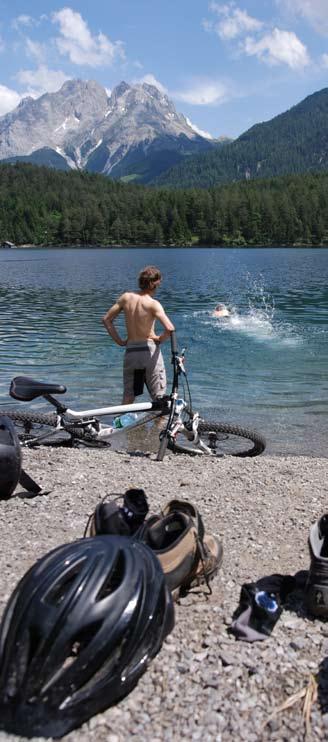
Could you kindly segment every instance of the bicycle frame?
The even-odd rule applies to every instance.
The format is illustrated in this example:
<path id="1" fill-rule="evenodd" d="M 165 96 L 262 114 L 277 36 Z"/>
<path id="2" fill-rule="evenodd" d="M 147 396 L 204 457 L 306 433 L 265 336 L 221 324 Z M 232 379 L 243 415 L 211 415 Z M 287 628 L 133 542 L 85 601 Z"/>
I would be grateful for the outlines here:
<path id="1" fill-rule="evenodd" d="M 100 440 L 105 439 L 121 433 L 124 430 L 131 430 L 144 424 L 151 419 L 159 416 L 161 411 L 159 406 L 151 403 L 143 402 L 145 403 L 133 403 L 126 405 L 117 405 L 104 408 L 99 408 L 92 410 L 87 410 L 77 411 L 67 408 L 65 416 L 69 417 L 69 422 L 74 423 L 81 423 L 83 427 L 94 424 L 97 418 L 104 417 L 109 415 L 114 417 L 123 413 L 124 414 L 131 412 L 157 412 L 151 417 L 146 418 L 141 418 L 123 428 L 116 428 L 112 426 L 99 423 L 99 428 L 95 433 L 94 440 Z M 66 425 L 60 425 L 60 429 L 65 429 Z"/>
<path id="2" fill-rule="evenodd" d="M 185 427 L 176 411 L 176 402 L 178 398 L 179 380 L 179 375 L 182 373 L 186 376 L 184 365 L 184 350 L 179 356 L 177 348 L 176 334 L 173 330 L 171 333 L 171 360 L 173 367 L 172 389 L 170 394 L 155 401 L 116 405 L 105 407 L 77 411 L 70 408 L 63 410 L 64 414 L 72 420 L 80 421 L 85 425 L 87 422 L 86 418 L 101 417 L 109 415 L 114 416 L 132 412 L 154 412 L 154 418 L 162 414 L 169 414 L 167 425 L 165 430 L 166 434 L 171 429 L 173 420 L 176 415 L 178 417 L 174 426 L 173 435 L 176 431 L 181 430 Z M 97 434 L 96 439 L 105 439 L 121 432 L 122 429 L 117 429 L 110 426 L 106 426 L 100 423 L 100 427 Z M 144 424 L 145 420 L 141 418 L 124 429 L 132 429 Z M 196 419 L 193 428 L 192 440 L 196 435 Z M 50 395 L 45 395 L 49 401 L 57 403 L 57 400 L 53 400 Z M 184 407 L 187 407 L 186 402 Z"/>
<path id="3" fill-rule="evenodd" d="M 170 394 L 152 401 L 134 402 L 130 404 L 119 404 L 84 410 L 75 410 L 66 406 L 53 395 L 66 393 L 66 386 L 41 382 L 25 377 L 17 377 L 11 381 L 10 395 L 15 399 L 27 402 L 42 397 L 55 407 L 57 413 L 46 413 L 36 410 L 8 410 L 7 414 L 18 425 L 25 428 L 21 438 L 22 444 L 28 447 L 38 445 L 43 442 L 49 443 L 48 439 L 60 432 L 68 434 L 71 444 L 99 445 L 109 443 L 111 437 L 145 424 L 160 416 L 167 416 L 167 423 L 160 433 L 157 460 L 162 462 L 167 447 L 176 452 L 225 456 L 222 441 L 234 442 L 237 437 L 237 444 L 243 443 L 243 448 L 238 447 L 231 451 L 231 455 L 240 456 L 255 456 L 263 452 L 266 444 L 264 438 L 255 431 L 232 423 L 205 421 L 198 412 L 193 412 L 188 380 L 184 364 L 184 350 L 178 354 L 175 330 L 171 334 L 171 360 L 173 367 L 172 387 Z M 114 424 L 101 423 L 100 418 L 108 416 L 116 416 L 131 413 L 147 413 L 123 428 L 116 428 Z M 179 392 L 179 378 L 182 374 L 184 378 L 183 386 L 187 387 L 187 400 L 182 398 Z M 253 444 L 250 449 L 249 442 Z"/>
<path id="4" fill-rule="evenodd" d="M 65 405 L 57 398 L 53 394 L 66 392 L 65 386 L 44 384 L 25 377 L 18 377 L 12 381 L 10 392 L 11 396 L 22 401 L 30 401 L 36 398 L 42 397 L 56 408 L 57 414 L 57 423 L 54 429 L 53 434 L 67 430 L 69 426 L 78 426 L 82 427 L 90 432 L 94 441 L 109 438 L 122 432 L 122 428 L 118 428 L 101 423 L 98 418 L 109 416 L 119 416 L 123 414 L 143 412 L 155 414 L 138 420 L 123 428 L 129 430 L 144 424 L 151 419 L 164 414 L 169 414 L 168 427 L 171 423 L 175 412 L 175 404 L 178 392 L 178 377 L 180 369 L 183 368 L 183 354 L 178 357 L 175 332 L 171 332 L 172 361 L 174 370 L 173 375 L 172 389 L 170 394 L 152 401 L 135 402 L 128 404 L 118 404 L 90 409 L 76 410 Z M 44 437 L 41 433 L 38 439 L 40 440 Z M 50 437 L 48 432 L 45 437 Z"/>

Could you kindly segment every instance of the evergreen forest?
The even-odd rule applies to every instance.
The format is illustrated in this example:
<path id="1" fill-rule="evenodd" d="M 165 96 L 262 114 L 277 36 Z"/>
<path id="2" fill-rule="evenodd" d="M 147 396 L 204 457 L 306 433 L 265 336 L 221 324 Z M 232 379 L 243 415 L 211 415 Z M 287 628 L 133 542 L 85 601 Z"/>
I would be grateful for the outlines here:
<path id="1" fill-rule="evenodd" d="M 328 88 L 309 96 L 288 111 L 266 122 L 255 125 L 234 141 L 208 150 L 200 155 L 190 156 L 165 172 L 152 182 L 158 186 L 179 188 L 202 187 L 206 188 L 246 179 L 261 179 L 286 175 L 328 171 Z"/>
<path id="2" fill-rule="evenodd" d="M 176 190 L 121 183 L 101 175 L 74 171 L 65 172 L 29 164 L 0 164 L 0 244 L 9 241 L 19 245 L 28 244 L 35 245 L 138 246 L 143 245 L 162 246 L 215 245 L 219 246 L 288 245 L 328 245 L 328 173 L 293 175 L 260 180 L 248 180 L 208 189 L 182 189 Z"/>

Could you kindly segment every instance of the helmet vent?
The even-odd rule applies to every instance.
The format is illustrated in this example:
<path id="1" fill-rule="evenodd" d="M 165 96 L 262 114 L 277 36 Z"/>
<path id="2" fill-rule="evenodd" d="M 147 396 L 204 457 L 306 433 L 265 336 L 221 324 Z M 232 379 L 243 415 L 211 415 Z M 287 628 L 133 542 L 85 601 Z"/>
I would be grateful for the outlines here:
<path id="1" fill-rule="evenodd" d="M 117 590 L 122 583 L 125 575 L 126 567 L 125 558 L 123 550 L 119 550 L 116 560 L 111 570 L 109 575 L 107 575 L 101 587 L 96 596 L 96 602 L 104 599 Z"/>
<path id="2" fill-rule="evenodd" d="M 60 577 L 56 584 L 49 590 L 44 599 L 44 602 L 55 607 L 59 606 L 62 603 L 69 592 L 71 587 L 74 583 L 81 570 L 81 564 L 74 564 L 71 570 Z"/>
<path id="3" fill-rule="evenodd" d="M 72 641 L 69 652 L 64 662 L 63 667 L 66 671 L 70 667 L 88 645 L 93 641 L 94 637 L 98 634 L 101 629 L 102 625 L 102 621 L 97 621 L 89 625 L 75 637 Z"/>
<path id="4" fill-rule="evenodd" d="M 87 703 L 89 696 L 96 693 L 96 689 L 100 692 L 101 685 L 109 681 L 119 664 L 122 653 L 122 646 L 119 645 L 113 649 L 109 656 L 97 670 L 83 684 L 81 683 L 79 688 L 63 701 L 60 708 L 68 708 L 72 705 L 83 702 L 84 699 Z"/>
<path id="5" fill-rule="evenodd" d="M 19 640 L 19 651 L 14 657 L 11 663 L 7 677 L 7 682 L 6 693 L 8 697 L 14 698 L 22 684 L 25 676 L 38 651 L 41 642 L 41 638 L 37 630 L 32 627 L 29 629 L 25 629 Z"/>
<path id="6" fill-rule="evenodd" d="M 33 659 L 37 653 L 41 642 L 42 638 L 37 630 L 33 627 L 32 627 L 29 632 L 29 637 L 28 658 L 27 663 L 29 664 Z"/>

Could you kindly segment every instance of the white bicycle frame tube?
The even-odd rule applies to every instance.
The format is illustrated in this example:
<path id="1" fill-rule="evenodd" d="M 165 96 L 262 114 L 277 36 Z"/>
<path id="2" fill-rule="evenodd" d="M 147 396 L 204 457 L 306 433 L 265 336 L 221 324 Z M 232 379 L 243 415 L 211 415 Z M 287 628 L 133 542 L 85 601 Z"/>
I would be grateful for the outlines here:
<path id="1" fill-rule="evenodd" d="M 79 419 L 97 416 L 115 415 L 123 413 L 143 411 L 145 412 L 153 409 L 153 406 L 151 402 L 145 402 L 141 403 L 135 403 L 124 405 L 118 405 L 107 407 L 102 408 L 90 409 L 79 411 L 67 408 L 65 412 L 65 416 L 68 415 L 73 418 Z"/>

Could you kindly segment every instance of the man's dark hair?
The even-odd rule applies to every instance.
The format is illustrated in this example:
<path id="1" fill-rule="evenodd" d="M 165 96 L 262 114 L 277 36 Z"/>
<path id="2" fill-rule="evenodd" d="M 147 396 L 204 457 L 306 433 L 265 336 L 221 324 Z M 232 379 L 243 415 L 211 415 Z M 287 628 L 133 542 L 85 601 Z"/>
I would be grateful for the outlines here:
<path id="1" fill-rule="evenodd" d="M 140 289 L 143 290 L 152 289 L 155 283 L 161 280 L 161 272 L 157 267 L 153 266 L 146 266 L 139 274 L 138 280 Z"/>

